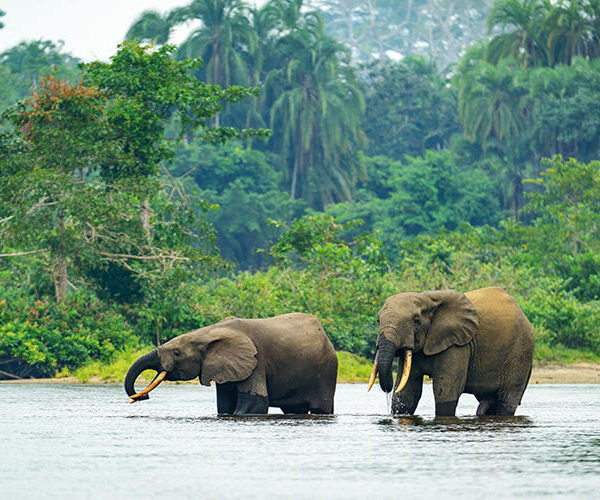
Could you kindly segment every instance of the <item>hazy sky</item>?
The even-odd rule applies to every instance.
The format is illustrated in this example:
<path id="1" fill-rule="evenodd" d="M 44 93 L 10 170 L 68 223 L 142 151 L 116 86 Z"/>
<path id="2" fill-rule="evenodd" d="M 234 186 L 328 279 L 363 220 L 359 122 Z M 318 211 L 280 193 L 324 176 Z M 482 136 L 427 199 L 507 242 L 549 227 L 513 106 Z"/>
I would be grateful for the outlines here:
<path id="1" fill-rule="evenodd" d="M 40 39 L 56 41 L 64 40 L 64 51 L 87 61 L 96 60 L 106 60 L 116 52 L 117 44 L 122 41 L 130 25 L 143 11 L 151 9 L 165 12 L 175 7 L 189 4 L 191 0 L 0 0 L 0 7 L 6 14 L 1 20 L 5 26 L 0 31 L 0 53 L 24 40 L 30 41 Z"/>

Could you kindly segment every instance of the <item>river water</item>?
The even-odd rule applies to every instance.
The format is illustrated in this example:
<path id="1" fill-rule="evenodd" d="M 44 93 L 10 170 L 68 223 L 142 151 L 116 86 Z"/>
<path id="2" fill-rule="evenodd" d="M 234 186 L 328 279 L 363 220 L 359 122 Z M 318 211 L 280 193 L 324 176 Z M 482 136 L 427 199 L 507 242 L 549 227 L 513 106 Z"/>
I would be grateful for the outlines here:
<path id="1" fill-rule="evenodd" d="M 456 418 L 435 420 L 431 386 L 426 386 L 416 417 L 390 417 L 385 396 L 377 387 L 368 394 L 365 385 L 338 385 L 335 417 L 290 417 L 275 413 L 262 417 L 216 417 L 215 389 L 189 385 L 162 385 L 153 392 L 150 400 L 130 405 L 121 386 L 0 384 L 0 499 L 65 499 L 104 498 L 108 499 L 263 498 L 335 499 L 340 498 L 502 498 L 527 497 L 600 498 L 600 385 L 530 385 L 515 417 L 473 418 L 477 404 L 474 396 L 462 395 Z"/>

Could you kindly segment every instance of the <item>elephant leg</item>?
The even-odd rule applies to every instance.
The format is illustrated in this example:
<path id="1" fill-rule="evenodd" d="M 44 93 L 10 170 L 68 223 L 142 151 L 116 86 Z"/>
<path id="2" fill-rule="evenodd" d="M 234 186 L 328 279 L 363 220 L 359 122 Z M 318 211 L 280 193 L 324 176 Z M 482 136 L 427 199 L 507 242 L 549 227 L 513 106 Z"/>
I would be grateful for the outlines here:
<path id="1" fill-rule="evenodd" d="M 510 416 L 514 415 L 518 406 L 521 402 L 523 394 L 526 389 L 531 373 L 532 368 L 528 357 L 522 357 L 516 356 L 506 365 L 504 377 L 506 381 L 501 384 L 496 397 L 497 402 L 495 412 L 496 415 Z M 529 361 L 529 368 L 527 366 Z"/>
<path id="2" fill-rule="evenodd" d="M 227 383 L 225 384 L 216 384 L 217 394 L 217 410 L 219 415 L 230 415 L 234 413 L 236 409 L 238 394 L 236 384 L 232 383 Z"/>
<path id="3" fill-rule="evenodd" d="M 310 406 L 309 410 L 311 414 L 330 415 L 334 413 L 333 401 L 328 401 L 330 402 L 325 402 L 321 405 L 315 406 Z"/>
<path id="4" fill-rule="evenodd" d="M 269 402 L 264 367 L 258 366 L 249 378 L 237 384 L 238 395 L 237 396 L 237 403 L 235 411 L 235 415 L 255 414 L 268 414 Z"/>
<path id="5" fill-rule="evenodd" d="M 309 410 L 309 408 L 308 404 L 299 404 L 297 405 L 288 405 L 280 406 L 280 407 L 284 414 L 307 414 Z"/>
<path id="6" fill-rule="evenodd" d="M 334 414 L 334 397 L 336 388 L 338 363 L 337 357 L 333 354 L 329 360 L 321 366 L 319 380 L 314 391 L 309 398 L 309 410 L 311 414 Z"/>
<path id="7" fill-rule="evenodd" d="M 478 407 L 476 411 L 476 416 L 495 415 L 496 401 L 494 398 L 479 398 L 478 396 L 479 403 Z"/>
<path id="8" fill-rule="evenodd" d="M 267 397 L 255 394 L 244 392 L 238 392 L 237 399 L 237 405 L 234 414 L 237 415 L 262 414 L 267 414 L 269 406 Z"/>
<path id="9" fill-rule="evenodd" d="M 396 414 L 413 415 L 416 410 L 422 394 L 423 378 L 423 372 L 417 363 L 413 363 L 409 377 L 405 386 L 399 393 L 394 393 L 392 400 L 392 413 Z M 394 386 L 394 392 L 400 381 L 401 375 L 401 370 L 399 369 L 395 385 Z"/>
<path id="10" fill-rule="evenodd" d="M 454 416 L 459 398 L 463 391 L 466 383 L 471 350 L 469 345 L 459 347 L 455 346 L 451 347 L 433 357 L 432 368 L 433 388 L 436 408 L 436 416 Z"/>
<path id="11" fill-rule="evenodd" d="M 514 405 L 509 404 L 499 401 L 498 400 L 496 404 L 495 413 L 493 414 L 500 416 L 512 416 L 515 414 L 517 406 L 516 404 Z"/>

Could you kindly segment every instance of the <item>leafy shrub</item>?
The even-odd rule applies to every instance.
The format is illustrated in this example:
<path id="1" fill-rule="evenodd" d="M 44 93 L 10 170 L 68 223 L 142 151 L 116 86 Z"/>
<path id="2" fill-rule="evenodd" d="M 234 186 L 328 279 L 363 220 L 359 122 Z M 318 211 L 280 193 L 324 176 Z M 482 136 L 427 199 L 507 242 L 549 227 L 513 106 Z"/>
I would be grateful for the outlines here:
<path id="1" fill-rule="evenodd" d="M 37 300 L 24 294 L 18 289 L 1 286 L 0 291 L 0 357 L 8 361 L 14 361 L 20 366 L 34 365 L 41 374 L 49 376 L 62 367 L 75 368 L 90 359 L 109 360 L 115 352 L 136 341 L 130 327 L 119 313 L 109 309 L 93 296 L 88 294 L 74 294 L 71 300 L 63 304 L 58 304 L 44 300 Z"/>
<path id="2" fill-rule="evenodd" d="M 521 304 L 525 313 L 534 325 L 543 327 L 545 331 L 543 340 L 553 345 L 559 344 L 571 348 L 583 348 L 592 350 L 600 353 L 600 302 L 595 301 L 584 303 L 580 302 L 571 294 L 560 289 L 539 288 L 527 299 Z"/>

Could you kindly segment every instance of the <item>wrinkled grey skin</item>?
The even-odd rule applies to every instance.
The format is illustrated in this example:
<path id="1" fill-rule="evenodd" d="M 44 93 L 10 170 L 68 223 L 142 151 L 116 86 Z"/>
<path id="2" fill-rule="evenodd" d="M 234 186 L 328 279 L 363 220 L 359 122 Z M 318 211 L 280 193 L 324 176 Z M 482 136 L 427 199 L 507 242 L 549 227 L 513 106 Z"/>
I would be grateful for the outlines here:
<path id="1" fill-rule="evenodd" d="M 136 394 L 134 383 L 140 373 L 146 369 L 167 372 L 166 380 L 190 380 L 198 377 L 202 385 L 210 385 L 211 381 L 216 382 L 218 413 L 239 415 L 268 413 L 268 407 L 280 407 L 284 413 L 307 413 L 332 414 L 337 374 L 337 356 L 319 321 L 313 317 L 303 313 L 291 313 L 267 319 L 252 319 L 228 318 L 216 324 L 178 336 L 137 360 L 130 368 L 125 378 L 125 390 L 129 396 Z"/>
<path id="2" fill-rule="evenodd" d="M 476 415 L 513 415 L 520 402 L 531 373 L 534 343 L 533 329 L 515 300 L 501 288 L 490 287 L 469 292 L 465 294 L 452 290 L 397 294 L 387 298 L 378 315 L 379 331 L 377 346 L 378 371 L 381 389 L 387 392 L 397 389 L 399 376 L 394 385 L 392 378 L 392 362 L 397 355 L 402 359 L 407 348 L 413 352 L 412 367 L 406 386 L 392 398 L 392 412 L 398 414 L 414 414 L 421 396 L 424 374 L 432 377 L 437 416 L 453 416 L 460 396 L 463 392 L 474 394 L 480 403 Z"/>

